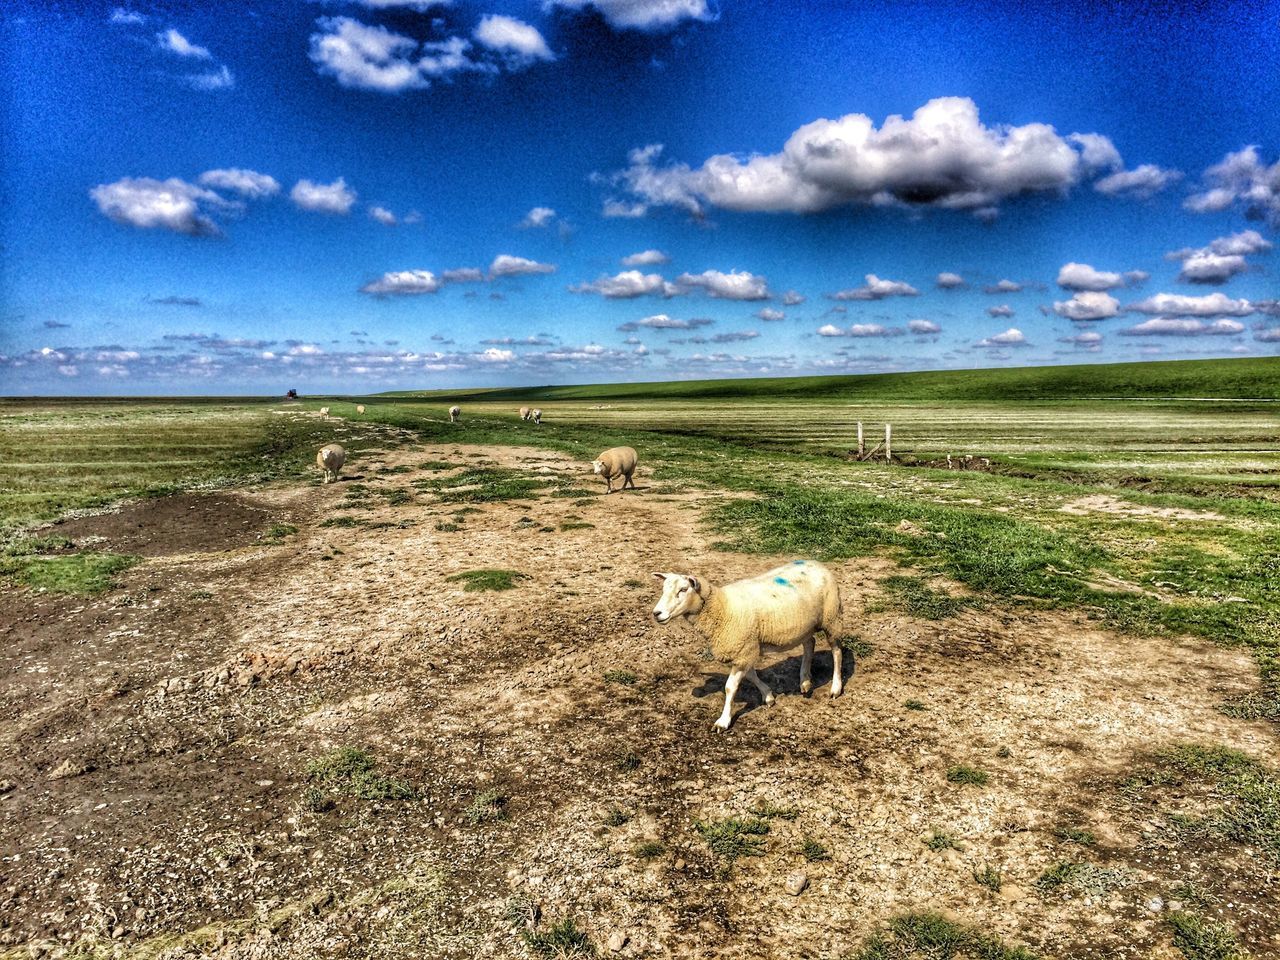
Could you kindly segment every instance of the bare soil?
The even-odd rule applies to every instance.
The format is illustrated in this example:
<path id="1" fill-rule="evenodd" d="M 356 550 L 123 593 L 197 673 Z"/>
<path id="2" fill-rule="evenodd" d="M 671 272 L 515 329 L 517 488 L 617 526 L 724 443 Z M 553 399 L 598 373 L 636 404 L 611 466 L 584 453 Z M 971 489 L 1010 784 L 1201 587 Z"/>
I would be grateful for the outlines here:
<path id="1" fill-rule="evenodd" d="M 790 558 L 717 553 L 699 515 L 714 492 L 657 489 L 642 465 L 637 490 L 605 497 L 584 463 L 529 450 L 445 445 L 389 453 L 364 464 L 362 483 L 279 485 L 244 494 L 175 497 L 63 525 L 62 534 L 149 558 L 98 598 L 66 598 L 8 589 L 0 602 L 0 955 L 262 958 L 526 957 L 518 920 L 534 904 L 540 930 L 571 917 L 603 954 L 612 935 L 622 957 L 839 958 L 895 914 L 934 909 L 1055 957 L 1176 957 L 1160 908 L 1178 882 L 1200 885 L 1257 957 L 1280 955 L 1280 915 L 1274 871 L 1243 847 L 1206 837 L 1191 848 L 1169 845 L 1158 810 L 1123 796 L 1118 785 L 1162 745 L 1221 742 L 1276 764 L 1274 727 L 1224 717 L 1216 706 L 1257 688 L 1257 670 L 1247 654 L 1192 640 L 1140 639 L 1099 630 L 1084 614 L 969 609 L 944 622 L 862 611 L 897 567 L 883 558 L 835 563 L 853 631 L 869 645 L 838 700 L 829 699 L 830 654 L 818 654 L 813 696 L 799 695 L 799 656 L 780 656 L 761 674 L 780 696 L 767 708 L 749 687 L 730 733 L 713 733 L 725 675 L 690 628 L 654 624 L 651 570 L 684 570 L 727 581 Z M 575 476 L 593 495 L 481 504 L 468 513 L 410 485 L 439 459 L 470 466 L 490 461 L 546 477 Z M 384 772 L 416 786 L 416 800 L 368 800 L 338 794 L 327 811 L 308 801 L 307 762 L 341 745 L 367 748 Z M 773 817 L 762 855 L 727 864 L 706 849 L 695 822 L 747 814 L 761 802 L 795 809 L 795 820 Z M 1035 878 L 1058 860 L 1122 868 L 1128 884 L 1109 893 L 1037 892 Z M 506 568 L 529 576 L 507 592 L 469 593 L 449 575 L 479 568 Z M 478 795 L 491 790 L 506 798 L 498 820 L 467 816 Z M 990 774 L 986 786 L 949 783 L 945 771 L 963 763 Z M 1062 825 L 1090 829 L 1099 843 L 1085 850 L 1053 835 Z M 1004 875 L 999 894 L 976 884 L 973 871 L 991 865 Z M 956 836 L 960 850 L 931 851 L 922 842 L 936 829 Z M 821 842 L 831 859 L 810 863 L 799 852 L 805 837 Z M 810 883 L 799 897 L 784 892 L 784 878 L 802 870 Z M 300 528 L 276 544 L 261 537 L 271 522 Z M 631 671 L 635 684 L 606 682 L 606 670 Z M 603 822 L 611 806 L 630 817 L 618 827 Z M 411 492 L 408 502 L 388 504 L 391 490 Z M 349 516 L 361 526 L 320 525 Z"/>

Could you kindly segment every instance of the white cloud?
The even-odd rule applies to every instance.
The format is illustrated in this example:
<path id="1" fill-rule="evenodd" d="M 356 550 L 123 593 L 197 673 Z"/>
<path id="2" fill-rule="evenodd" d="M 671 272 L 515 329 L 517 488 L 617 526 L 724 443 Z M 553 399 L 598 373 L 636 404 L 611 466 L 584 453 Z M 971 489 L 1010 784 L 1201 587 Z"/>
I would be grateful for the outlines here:
<path id="1" fill-rule="evenodd" d="M 178 30 L 170 28 L 157 34 L 157 41 L 161 49 L 181 57 L 205 60 L 212 60 L 212 55 L 207 48 L 191 43 Z"/>
<path id="2" fill-rule="evenodd" d="M 990 307 L 985 310 L 990 317 L 1003 317 L 1007 318 L 1015 315 L 1015 310 L 1010 306 L 1008 304 Z"/>
<path id="3" fill-rule="evenodd" d="M 369 206 L 368 212 L 370 217 L 380 223 L 386 226 L 393 226 L 397 224 L 397 219 L 394 213 L 388 209 L 379 205 Z"/>
<path id="4" fill-rule="evenodd" d="M 250 170 L 237 168 L 210 170 L 202 173 L 198 179 L 200 184 L 214 189 L 225 190 L 237 193 L 249 199 L 260 199 L 276 195 L 280 190 L 280 185 L 273 177 Z"/>
<path id="5" fill-rule="evenodd" d="M 1181 179 L 1182 175 L 1178 170 L 1162 168 L 1152 164 L 1143 164 L 1131 170 L 1118 171 L 1095 182 L 1094 189 L 1104 194 L 1112 196 L 1125 195 L 1147 199 Z"/>
<path id="6" fill-rule="evenodd" d="M 377 280 L 366 284 L 360 288 L 360 292 L 376 296 L 407 295 L 416 295 L 437 292 L 444 282 L 429 270 L 408 270 L 404 271 L 385 273 Z"/>
<path id="7" fill-rule="evenodd" d="M 756 331 L 737 331 L 717 334 L 709 338 L 709 342 L 715 343 L 746 342 L 757 338 L 761 335 Z"/>
<path id="8" fill-rule="evenodd" d="M 234 86 L 234 78 L 230 70 L 224 65 L 220 65 L 215 69 L 209 72 L 189 76 L 184 79 L 193 89 L 208 91 L 228 89 Z"/>
<path id="9" fill-rule="evenodd" d="M 489 267 L 489 276 L 493 278 L 553 273 L 556 269 L 555 265 L 542 263 L 526 258 L 504 254 L 498 254 Z"/>
<path id="10" fill-rule="evenodd" d="M 1061 136 L 1048 124 L 1032 123 L 1021 126 L 984 126 L 975 103 L 966 97 L 932 99 L 908 118 L 891 116 L 877 129 L 869 116 L 853 113 L 836 120 L 820 119 L 797 129 L 779 153 L 744 157 L 732 154 L 715 155 L 696 168 L 680 163 L 659 167 L 660 144 L 632 151 L 628 167 L 613 178 L 642 204 L 680 207 L 700 215 L 706 206 L 742 211 L 814 212 L 850 204 L 958 209 L 991 214 L 1002 200 L 1027 193 L 1062 193 L 1094 173 L 1109 141 L 1097 135 Z"/>
<path id="11" fill-rule="evenodd" d="M 503 55 L 514 70 L 541 60 L 549 61 L 556 59 L 542 35 L 536 28 L 516 18 L 497 14 L 491 14 L 484 17 L 473 32 L 474 39 L 482 46 Z"/>
<path id="12" fill-rule="evenodd" d="M 849 329 L 850 336 L 859 338 L 872 337 L 881 337 L 898 335 L 901 331 L 893 328 L 887 328 L 880 324 L 874 323 L 868 324 L 854 324 Z"/>
<path id="13" fill-rule="evenodd" d="M 1255 230 L 1246 230 L 1228 236 L 1217 238 L 1204 248 L 1186 248 L 1168 253 L 1166 259 L 1183 262 L 1178 279 L 1184 282 L 1207 284 L 1219 284 L 1248 269 L 1247 255 L 1269 251 L 1273 245 Z"/>
<path id="14" fill-rule="evenodd" d="M 984 339 L 978 342 L 977 346 L 987 348 L 997 348 L 1001 347 L 1025 345 L 1027 341 L 1022 332 L 1016 328 L 1010 328 L 1004 332 Z"/>
<path id="15" fill-rule="evenodd" d="M 1086 331 L 1072 336 L 1060 338 L 1060 342 L 1073 344 L 1084 347 L 1095 347 L 1101 344 L 1103 340 L 1103 336 L 1099 333 L 1095 331 Z"/>
<path id="16" fill-rule="evenodd" d="M 913 319 L 908 322 L 907 327 L 908 331 L 914 334 L 921 335 L 933 335 L 941 332 L 941 327 L 935 322 L 923 319 Z"/>
<path id="17" fill-rule="evenodd" d="M 784 306 L 794 306 L 802 304 L 808 299 L 805 296 L 794 290 L 788 290 L 782 296 L 782 302 Z"/>
<path id="18" fill-rule="evenodd" d="M 942 272 L 937 275 L 936 282 L 937 287 L 948 290 L 960 288 L 966 286 L 966 282 L 962 276 L 956 273 L 950 272 Z"/>
<path id="19" fill-rule="evenodd" d="M 1068 262 L 1061 267 L 1056 282 L 1062 288 L 1074 291 L 1104 291 L 1124 286 L 1126 282 L 1125 277 L 1118 273 L 1097 270 L 1088 264 L 1073 262 Z"/>
<path id="20" fill-rule="evenodd" d="M 678 286 L 686 288 L 701 288 L 711 297 L 716 298 L 743 301 L 767 300 L 770 296 L 765 277 L 745 271 L 733 271 L 726 273 L 715 270 L 707 270 L 700 274 L 683 273 L 675 280 Z"/>
<path id="21" fill-rule="evenodd" d="M 865 285 L 861 287 L 842 290 L 829 295 L 831 299 L 841 301 L 871 301 L 884 299 L 893 296 L 916 296 L 920 292 L 905 282 L 881 279 L 874 274 L 866 274 Z"/>
<path id="22" fill-rule="evenodd" d="M 1256 311 L 1249 301 L 1244 299 L 1231 299 L 1219 291 L 1205 296 L 1189 296 L 1161 293 L 1129 306 L 1125 309 L 1142 313 L 1181 316 L 1246 316 Z"/>
<path id="23" fill-rule="evenodd" d="M 145 15 L 118 7 L 113 9 L 109 19 L 112 24 L 133 25 L 144 23 L 146 19 Z"/>
<path id="24" fill-rule="evenodd" d="M 1153 336 L 1157 335 L 1170 336 L 1232 335 L 1242 333 L 1246 327 L 1238 321 L 1224 318 L 1208 322 L 1197 318 L 1181 317 L 1155 317 L 1130 328 L 1120 331 L 1125 336 Z"/>
<path id="25" fill-rule="evenodd" d="M 655 249 L 648 249 L 622 258 L 620 262 L 625 266 L 632 267 L 667 264 L 670 260 L 669 256 L 663 252 Z"/>
<path id="26" fill-rule="evenodd" d="M 357 198 L 356 192 L 348 188 L 344 178 L 340 177 L 333 182 L 328 184 L 314 182 L 308 179 L 299 180 L 292 189 L 290 197 L 299 208 L 309 211 L 344 215 L 349 213 Z"/>
<path id="27" fill-rule="evenodd" d="M 666 297 L 676 296 L 681 292 L 659 274 L 644 274 L 637 270 L 623 271 L 612 277 L 601 277 L 594 281 L 581 283 L 570 287 L 571 292 L 580 293 L 596 293 L 608 299 L 631 299 L 648 295 L 658 295 Z"/>
<path id="28" fill-rule="evenodd" d="M 117 222 L 140 228 L 162 228 L 193 236 L 215 236 L 220 234 L 218 227 L 201 208 L 201 203 L 226 206 L 226 202 L 214 192 L 175 178 L 161 181 L 150 178 L 125 178 L 113 183 L 96 186 L 89 193 L 102 213 Z"/>
<path id="29" fill-rule="evenodd" d="M 457 72 L 489 69 L 473 60 L 467 54 L 471 44 L 461 37 L 451 37 L 443 41 L 423 43 L 381 27 L 364 24 L 347 17 L 322 17 L 316 22 L 321 29 L 310 37 L 310 57 L 319 72 L 334 77 L 341 86 L 390 93 L 430 87 L 431 81 Z"/>
<path id="30" fill-rule="evenodd" d="M 1277 327 L 1263 328 L 1256 331 L 1254 335 L 1254 339 L 1260 342 L 1275 342 L 1280 343 L 1280 326 Z"/>
<path id="31" fill-rule="evenodd" d="M 844 329 L 831 324 L 826 324 L 817 329 L 818 335 L 825 337 L 841 337 L 849 335 Z"/>
<path id="32" fill-rule="evenodd" d="M 477 268 L 455 268 L 444 270 L 441 275 L 441 279 L 445 282 L 450 283 L 482 282 L 485 279 L 483 271 Z"/>
<path id="33" fill-rule="evenodd" d="M 1077 292 L 1068 300 L 1053 303 L 1053 310 L 1060 316 L 1076 321 L 1085 321 L 1105 319 L 1117 316 L 1120 311 L 1119 301 L 1108 293 L 1096 290 L 1082 290 Z"/>
<path id="34" fill-rule="evenodd" d="M 709 325 L 711 321 L 702 318 L 684 319 L 673 318 L 666 314 L 658 314 L 647 317 L 635 322 L 635 326 L 653 329 L 671 329 L 686 330 Z"/>
<path id="35" fill-rule="evenodd" d="M 530 210 L 519 224 L 521 228 L 530 229 L 546 227 L 556 217 L 556 211 L 552 208 L 541 206 L 536 206 Z"/>
<path id="36" fill-rule="evenodd" d="M 766 322 L 776 322 L 784 320 L 786 315 L 784 311 L 771 308 L 763 308 L 755 313 L 755 316 Z"/>
<path id="37" fill-rule="evenodd" d="M 606 199 L 602 206 L 602 215 L 607 218 L 634 219 L 644 217 L 648 211 L 648 205 L 637 202 L 630 202 L 613 199 Z"/>
<path id="38" fill-rule="evenodd" d="M 1007 279 L 1002 279 L 995 284 L 984 287 L 984 293 L 991 294 L 997 294 L 1016 293 L 1022 291 L 1023 287 L 1020 283 Z"/>
<path id="39" fill-rule="evenodd" d="M 616 29 L 633 29 L 643 31 L 658 31 L 671 29 L 686 20 L 712 20 L 706 0 L 544 0 L 544 9 L 559 7 L 577 10 L 590 7 L 596 10 L 610 26 Z"/>
<path id="40" fill-rule="evenodd" d="M 1280 159 L 1268 167 L 1261 159 L 1256 146 L 1248 146 L 1239 151 L 1227 154 L 1221 162 L 1207 169 L 1203 175 L 1204 190 L 1189 197 L 1183 204 L 1186 209 L 1200 213 L 1221 211 L 1237 203 L 1243 206 L 1247 215 L 1268 220 L 1274 224 L 1280 223 Z"/>

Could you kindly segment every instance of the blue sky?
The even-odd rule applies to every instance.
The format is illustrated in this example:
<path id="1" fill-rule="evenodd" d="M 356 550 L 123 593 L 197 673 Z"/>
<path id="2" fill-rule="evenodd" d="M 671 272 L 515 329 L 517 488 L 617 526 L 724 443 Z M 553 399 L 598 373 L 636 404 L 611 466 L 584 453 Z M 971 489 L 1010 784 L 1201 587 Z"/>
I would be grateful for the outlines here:
<path id="1" fill-rule="evenodd" d="M 265 393 L 775 375 L 1280 353 L 1276 236 L 1280 208 L 1280 3 L 1148 4 L 765 3 L 697 0 L 554 0 L 528 3 L 407 0 L 192 4 L 10 4 L 1 25 L 5 159 L 0 171 L 0 394 Z"/>

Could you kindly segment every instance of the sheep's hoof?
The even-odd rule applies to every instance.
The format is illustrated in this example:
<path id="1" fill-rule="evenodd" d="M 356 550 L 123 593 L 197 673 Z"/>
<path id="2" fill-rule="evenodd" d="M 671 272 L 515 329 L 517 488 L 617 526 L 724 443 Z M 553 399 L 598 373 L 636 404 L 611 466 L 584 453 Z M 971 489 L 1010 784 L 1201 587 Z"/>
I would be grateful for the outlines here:
<path id="1" fill-rule="evenodd" d="M 842 693 L 843 688 L 833 686 L 830 693 L 830 697 L 834 699 L 840 696 Z"/>
<path id="2" fill-rule="evenodd" d="M 811 680 L 804 680 L 800 686 L 800 690 L 803 695 L 808 695 L 813 690 L 813 685 Z"/>
<path id="3" fill-rule="evenodd" d="M 713 729 L 721 733 L 727 732 L 731 723 L 720 720 L 717 720 L 713 725 Z"/>
<path id="4" fill-rule="evenodd" d="M 764 699 L 764 703 L 768 706 L 773 706 L 776 702 L 776 696 L 771 692 L 766 695 Z"/>

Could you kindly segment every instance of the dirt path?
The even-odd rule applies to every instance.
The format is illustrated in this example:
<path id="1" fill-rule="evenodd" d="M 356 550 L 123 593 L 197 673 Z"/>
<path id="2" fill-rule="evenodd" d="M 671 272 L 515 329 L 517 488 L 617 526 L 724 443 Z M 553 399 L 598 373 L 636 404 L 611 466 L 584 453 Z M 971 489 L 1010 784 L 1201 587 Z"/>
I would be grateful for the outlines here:
<path id="1" fill-rule="evenodd" d="M 1114 636 L 1079 616 L 972 609 L 940 623 L 869 613 L 857 632 L 870 647 L 839 700 L 829 700 L 830 655 L 818 654 L 813 697 L 798 695 L 798 657 L 781 657 L 762 674 L 781 696 L 767 709 L 750 689 L 730 735 L 713 734 L 724 675 L 689 628 L 653 624 L 650 570 L 692 570 L 725 581 L 788 559 L 717 553 L 698 519 L 709 493 L 659 488 L 642 469 L 638 491 L 609 497 L 551 496 L 484 504 L 464 514 L 411 482 L 449 474 L 422 465 L 492 463 L 546 479 L 574 477 L 596 492 L 584 465 L 551 453 L 445 445 L 384 454 L 347 482 L 215 495 L 66 532 L 129 545 L 148 556 L 114 591 L 87 601 L 7 593 L 0 616 L 0 946 L 46 951 L 79 940 L 112 955 L 254 958 L 527 956 L 507 913 L 537 904 L 543 929 L 571 917 L 599 948 L 621 934 L 624 957 L 840 957 L 893 915 L 935 909 L 1056 957 L 1176 956 L 1152 899 L 1191 879 L 1229 894 L 1232 920 L 1259 956 L 1279 949 L 1276 892 L 1240 848 L 1205 843 L 1192 859 L 1167 855 L 1150 814 L 1122 800 L 1116 786 L 1152 749 L 1178 742 L 1224 743 L 1276 763 L 1271 729 L 1223 717 L 1216 706 L 1257 686 L 1248 656 L 1196 642 Z M 383 772 L 414 784 L 416 800 L 308 799 L 307 762 L 343 745 L 367 748 Z M 764 802 L 795 813 L 772 817 L 762 853 L 729 865 L 709 852 L 694 824 L 747 813 Z M 1105 894 L 1040 895 L 1032 884 L 1049 865 L 1068 859 L 1124 868 L 1127 885 Z M 883 559 L 835 564 L 849 611 L 862 611 L 894 566 Z M 506 593 L 466 593 L 449 575 L 494 567 L 527 575 Z M 963 763 L 990 774 L 986 786 L 949 783 L 945 771 Z M 1085 851 L 1054 835 L 1064 825 L 1090 829 L 1099 843 Z M 991 865 L 1004 875 L 1000 894 L 977 885 L 973 871 Z M 922 842 L 936 829 L 956 836 L 962 848 L 932 851 Z M 783 891 L 783 878 L 802 869 L 810 884 L 800 897 Z M 809 863 L 800 852 L 806 838 L 821 842 L 830 858 Z M 475 800 L 489 790 L 506 799 L 489 819 Z M 606 670 L 628 670 L 635 683 L 605 682 Z M 270 523 L 298 528 L 264 542 Z M 606 826 L 611 807 L 628 819 Z"/>

